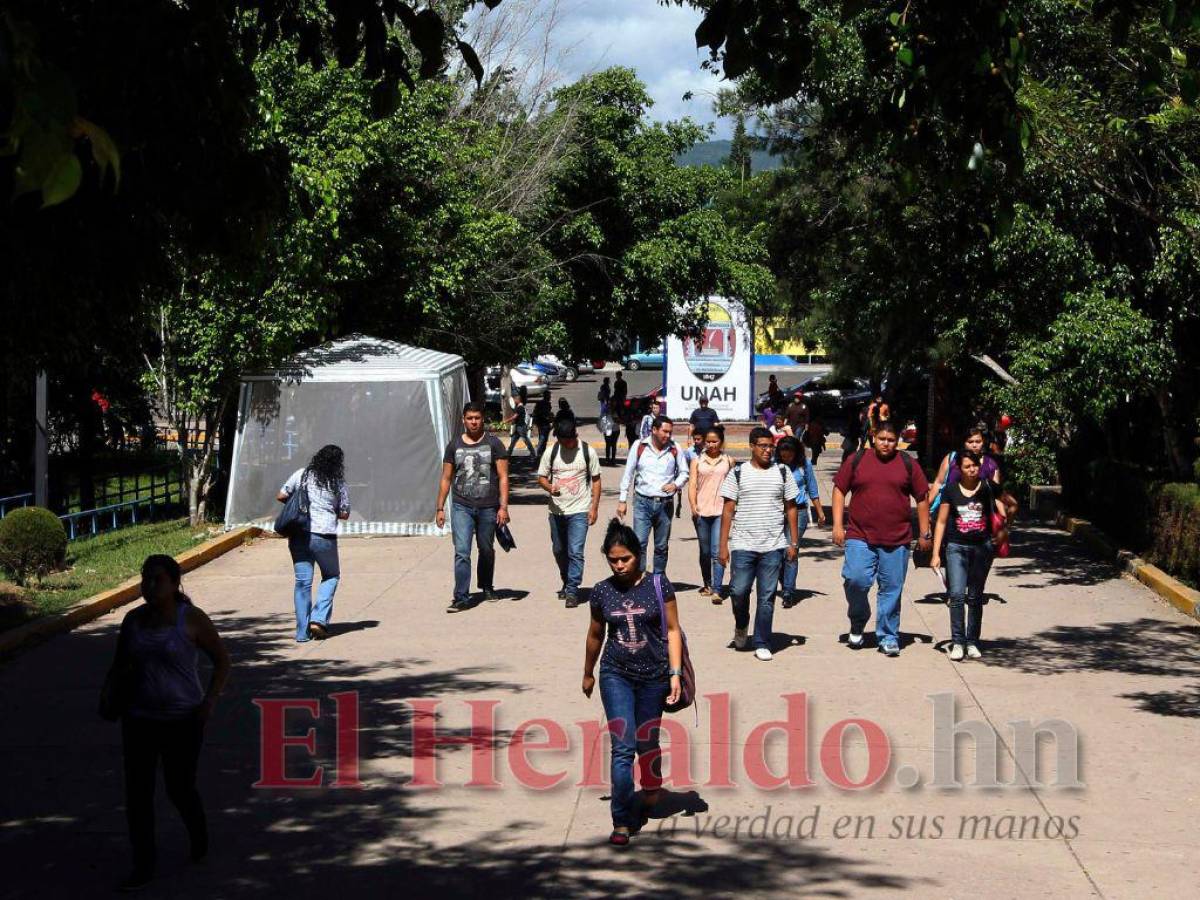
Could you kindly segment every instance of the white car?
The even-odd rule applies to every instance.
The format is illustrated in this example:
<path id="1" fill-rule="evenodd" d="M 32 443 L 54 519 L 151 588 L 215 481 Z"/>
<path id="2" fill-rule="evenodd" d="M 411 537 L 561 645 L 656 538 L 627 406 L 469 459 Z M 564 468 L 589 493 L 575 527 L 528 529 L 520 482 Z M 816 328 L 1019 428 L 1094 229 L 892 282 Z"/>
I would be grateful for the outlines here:
<path id="1" fill-rule="evenodd" d="M 542 354 L 535 361 L 548 363 L 557 367 L 567 382 L 573 382 L 582 374 L 594 374 L 595 370 L 593 365 L 587 361 L 565 362 L 553 354 Z"/>
<path id="2" fill-rule="evenodd" d="M 511 368 L 509 372 L 511 383 L 514 390 L 524 387 L 528 397 L 539 397 L 545 393 L 550 383 L 550 379 L 546 376 L 533 370 L 517 366 Z M 489 380 L 494 377 L 498 388 L 500 375 L 502 371 L 501 367 L 489 367 L 486 374 Z"/>

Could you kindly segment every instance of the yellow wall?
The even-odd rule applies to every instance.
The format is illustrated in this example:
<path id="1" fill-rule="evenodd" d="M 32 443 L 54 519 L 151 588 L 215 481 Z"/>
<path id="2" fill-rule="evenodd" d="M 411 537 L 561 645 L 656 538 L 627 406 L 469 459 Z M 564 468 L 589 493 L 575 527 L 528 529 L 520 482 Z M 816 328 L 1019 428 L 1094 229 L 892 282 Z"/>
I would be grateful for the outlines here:
<path id="1" fill-rule="evenodd" d="M 761 319 L 755 322 L 755 352 L 762 354 L 782 354 L 791 356 L 812 355 L 824 355 L 824 350 L 818 344 L 808 348 L 799 336 L 799 328 L 792 320 L 778 318 L 776 319 Z"/>

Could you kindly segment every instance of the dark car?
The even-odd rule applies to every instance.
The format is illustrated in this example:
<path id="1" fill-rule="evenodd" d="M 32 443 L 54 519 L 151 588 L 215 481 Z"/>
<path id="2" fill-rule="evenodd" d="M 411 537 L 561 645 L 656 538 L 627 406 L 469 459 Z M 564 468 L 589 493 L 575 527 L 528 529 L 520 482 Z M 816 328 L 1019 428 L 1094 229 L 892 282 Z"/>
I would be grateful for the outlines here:
<path id="1" fill-rule="evenodd" d="M 811 376 L 803 381 L 781 389 L 779 403 L 782 410 L 797 391 L 802 392 L 806 403 L 812 411 L 827 414 L 836 411 L 847 411 L 870 402 L 871 396 L 869 383 L 866 379 L 836 377 L 831 374 Z M 768 407 L 771 398 L 766 391 L 758 396 L 756 408 L 760 413 Z"/>

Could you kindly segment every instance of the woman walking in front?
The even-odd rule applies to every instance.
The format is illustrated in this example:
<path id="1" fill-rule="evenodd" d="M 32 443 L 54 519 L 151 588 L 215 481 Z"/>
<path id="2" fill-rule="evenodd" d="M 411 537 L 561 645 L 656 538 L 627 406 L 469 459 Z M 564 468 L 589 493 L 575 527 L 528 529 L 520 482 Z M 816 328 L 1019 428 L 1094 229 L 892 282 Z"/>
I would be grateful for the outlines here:
<path id="1" fill-rule="evenodd" d="M 325 445 L 313 456 L 308 466 L 294 472 L 281 489 L 276 499 L 285 504 L 294 491 L 302 488 L 307 491 L 310 520 L 310 530 L 293 532 L 287 539 L 295 574 L 294 599 L 297 626 L 296 642 L 327 638 L 335 593 L 339 584 L 340 572 L 337 537 L 337 522 L 350 516 L 350 498 L 345 480 L 343 451 L 337 445 Z M 312 594 L 314 563 L 320 569 L 321 581 L 314 608 Z"/>
<path id="2" fill-rule="evenodd" d="M 146 602 L 126 615 L 121 626 L 115 657 L 102 694 L 101 711 L 107 718 L 121 718 L 123 748 L 126 814 L 133 854 L 133 871 L 119 887 L 127 892 L 145 886 L 153 877 L 156 860 L 154 797 L 158 766 L 161 759 L 166 793 L 181 816 L 189 836 L 191 859 L 198 861 L 207 855 L 209 838 L 203 804 L 195 783 L 204 727 L 228 676 L 231 661 L 212 622 L 182 591 L 179 562 L 167 555 L 148 556 L 142 567 L 142 594 Z M 210 658 L 213 667 L 207 690 L 201 686 L 197 664 L 200 650 Z"/>
<path id="3" fill-rule="evenodd" d="M 935 569 L 941 568 L 941 556 L 944 538 L 951 632 L 950 659 L 960 662 L 965 655 L 977 660 L 982 654 L 978 647 L 981 631 L 984 587 L 997 545 L 1006 542 L 1005 507 L 993 482 L 982 477 L 982 457 L 973 451 L 964 451 L 955 460 L 959 476 L 943 493 L 935 530 L 931 566 Z M 998 516 L 999 529 L 993 529 L 993 514 Z"/>
<path id="4" fill-rule="evenodd" d="M 600 691 L 606 717 L 613 730 L 611 762 L 611 809 L 613 828 L 609 840 L 615 846 L 628 846 L 631 834 L 637 831 L 658 799 L 662 783 L 657 726 L 667 704 L 677 702 L 681 691 L 682 640 L 673 588 L 665 576 L 646 573 L 640 565 L 642 547 L 633 529 L 613 518 L 602 546 L 613 575 L 593 588 L 590 599 L 591 619 L 587 636 L 582 691 L 590 699 L 595 685 L 594 668 L 600 659 Z M 636 808 L 632 763 L 637 754 L 643 792 L 641 806 Z M 659 610 L 665 610 L 665 623 Z"/>
<path id="5" fill-rule="evenodd" d="M 698 538 L 700 567 L 703 585 L 699 593 L 705 596 L 710 596 L 714 605 L 721 605 L 724 577 L 724 569 L 717 557 L 724 500 L 719 493 L 725 477 L 733 466 L 733 461 L 724 451 L 724 429 L 718 425 L 708 429 L 704 436 L 704 447 L 702 453 L 691 461 L 688 485 L 689 501 Z"/>
<path id="6" fill-rule="evenodd" d="M 796 500 L 798 511 L 798 538 L 802 539 L 810 520 L 810 505 L 822 527 L 826 524 L 825 513 L 819 497 L 818 484 L 812 464 L 806 457 L 801 442 L 793 436 L 787 436 L 780 440 L 776 447 L 776 460 L 790 471 L 799 489 L 799 494 Z M 798 573 L 798 562 L 785 559 L 781 572 L 781 602 L 785 609 L 794 607 L 798 601 L 796 597 L 796 584 Z"/>

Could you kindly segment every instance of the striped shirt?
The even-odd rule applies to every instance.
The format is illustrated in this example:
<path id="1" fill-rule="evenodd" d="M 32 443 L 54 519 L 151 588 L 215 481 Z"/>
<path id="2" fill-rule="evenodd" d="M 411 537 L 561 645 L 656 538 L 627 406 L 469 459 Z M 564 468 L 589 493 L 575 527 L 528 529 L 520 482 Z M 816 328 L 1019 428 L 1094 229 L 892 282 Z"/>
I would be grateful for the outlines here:
<path id="1" fill-rule="evenodd" d="M 786 530 L 786 501 L 795 501 L 799 495 L 799 489 L 790 471 L 775 463 L 762 470 L 749 462 L 736 467 L 727 474 L 721 489 L 721 497 L 737 502 L 728 543 L 730 550 L 765 552 L 786 548 L 790 543 Z"/>

